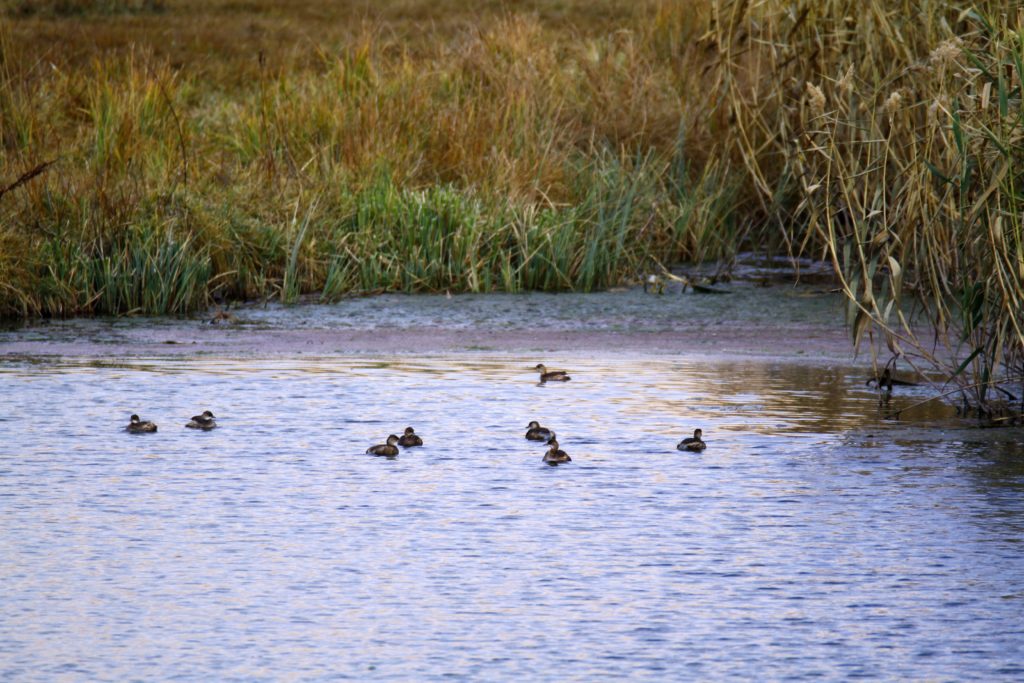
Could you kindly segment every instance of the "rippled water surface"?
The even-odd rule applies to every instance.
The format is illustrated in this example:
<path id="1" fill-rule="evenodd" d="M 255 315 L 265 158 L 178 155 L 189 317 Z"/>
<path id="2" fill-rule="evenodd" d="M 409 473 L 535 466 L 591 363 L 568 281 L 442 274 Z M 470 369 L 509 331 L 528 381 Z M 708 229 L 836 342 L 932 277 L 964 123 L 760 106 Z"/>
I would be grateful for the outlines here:
<path id="1" fill-rule="evenodd" d="M 920 680 L 1024 678 L 1024 446 L 1020 431 L 978 429 L 946 419 L 939 428 L 882 420 L 862 378 L 846 368 L 753 362 L 710 363 L 612 355 L 542 359 L 570 367 L 574 380 L 540 387 L 526 360 L 495 355 L 461 355 L 426 359 L 341 357 L 288 360 L 141 360 L 119 365 L 71 361 L 0 360 L 0 679 L 26 680 L 436 679 L 445 678 L 557 680 L 859 677 Z M 543 447 L 522 438 L 532 418 L 556 430 L 573 463 L 555 468 L 541 464 Z M 427 443 L 392 460 L 364 455 L 365 449 L 410 424 Z M 218 414 L 220 427 L 208 434 L 182 428 L 189 416 L 206 408 Z M 699 425 L 709 446 L 701 455 L 679 453 L 674 444 Z M 160 424 L 156 435 L 129 435 L 120 430 L 133 411 Z"/>

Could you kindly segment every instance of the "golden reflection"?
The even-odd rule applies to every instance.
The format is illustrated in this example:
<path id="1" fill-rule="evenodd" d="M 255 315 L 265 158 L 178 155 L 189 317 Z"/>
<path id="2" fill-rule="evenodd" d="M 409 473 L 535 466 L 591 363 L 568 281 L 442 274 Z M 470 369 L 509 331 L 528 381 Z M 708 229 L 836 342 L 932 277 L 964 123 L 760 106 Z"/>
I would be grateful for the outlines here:
<path id="1" fill-rule="evenodd" d="M 469 392 L 480 391 L 480 399 L 529 400 L 533 397 L 592 405 L 610 419 L 684 436 L 713 422 L 715 430 L 768 436 L 783 433 L 831 433 L 886 424 L 874 391 L 864 385 L 864 371 L 845 365 L 749 360 L 699 360 L 637 355 L 606 354 L 600 358 L 562 355 L 549 361 L 573 368 L 574 381 L 563 386 L 537 386 L 535 370 L 519 356 L 462 353 L 415 356 L 405 355 L 378 357 L 364 355 L 261 359 L 211 358 L 66 359 L 43 364 L 6 362 L 1 371 L 16 373 L 23 367 L 28 374 L 125 375 L 130 373 L 179 374 L 199 373 L 204 377 L 247 378 L 285 382 L 292 377 L 309 376 L 369 378 L 386 386 L 414 386 L 429 390 L 434 383 L 443 382 L 446 388 L 461 381 Z M 903 417 L 913 422 L 950 420 L 951 409 L 936 401 L 917 406 Z M 918 403 L 928 395 L 922 389 L 897 395 L 892 398 L 892 410 Z"/>

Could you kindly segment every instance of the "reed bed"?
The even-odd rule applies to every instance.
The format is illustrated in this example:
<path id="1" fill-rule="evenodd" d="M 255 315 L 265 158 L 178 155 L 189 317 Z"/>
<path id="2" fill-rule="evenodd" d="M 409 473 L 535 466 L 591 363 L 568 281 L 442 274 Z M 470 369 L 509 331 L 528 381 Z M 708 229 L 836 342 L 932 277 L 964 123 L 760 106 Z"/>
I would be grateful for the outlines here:
<path id="1" fill-rule="evenodd" d="M 861 4 L 836 1 L 815 5 L 816 16 L 799 12 L 787 15 L 762 38 L 774 45 L 770 55 L 793 92 L 776 103 L 790 110 L 772 121 L 780 132 L 772 145 L 766 134 L 752 133 L 751 140 L 764 140 L 758 154 L 748 145 L 745 155 L 766 205 L 779 195 L 769 178 L 782 178 L 797 186 L 798 203 L 775 214 L 802 227 L 788 234 L 794 248 L 811 250 L 832 261 L 848 303 L 848 320 L 856 346 L 866 340 L 877 372 L 904 364 L 935 381 L 938 395 L 954 398 L 963 412 L 1002 419 L 1017 419 L 1024 394 L 1024 262 L 1021 191 L 1024 174 L 1024 111 L 1021 106 L 1024 53 L 1024 14 L 1009 14 L 1009 7 L 995 3 L 966 8 L 954 3 L 913 2 L 869 4 L 869 12 L 856 13 Z M 764 99 L 741 102 L 750 130 L 765 130 Z M 814 68 L 789 59 L 793 54 L 816 54 Z M 744 65 L 732 65 L 733 77 L 745 74 Z M 729 35 L 735 35 L 743 21 L 736 21 Z"/>
<path id="2" fill-rule="evenodd" d="M 22 2 L 1 4 L 0 8 L 0 314 L 10 316 L 189 312 L 221 299 L 340 297 L 379 291 L 596 290 L 636 279 L 655 263 L 730 258 L 739 248 L 782 249 L 832 260 L 847 298 L 854 342 L 867 341 L 876 366 L 905 363 L 943 376 L 965 407 L 994 415 L 1024 375 L 1020 188 L 1022 17 L 1004 3 L 982 0 L 969 7 L 945 0 L 783 2 L 778 0 L 531 2 L 516 4 L 395 0 L 388 2 Z"/>

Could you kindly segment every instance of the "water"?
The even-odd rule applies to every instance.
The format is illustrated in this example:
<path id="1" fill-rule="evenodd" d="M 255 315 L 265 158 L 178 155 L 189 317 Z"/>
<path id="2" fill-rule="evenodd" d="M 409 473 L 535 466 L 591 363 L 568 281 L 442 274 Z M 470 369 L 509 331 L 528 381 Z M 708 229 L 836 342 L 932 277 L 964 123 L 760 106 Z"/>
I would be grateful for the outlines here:
<path id="1" fill-rule="evenodd" d="M 882 419 L 861 372 L 838 366 L 614 354 L 571 354 L 541 360 L 573 371 L 568 384 L 539 386 L 528 362 L 514 355 L 465 353 L 430 356 L 139 359 L 117 364 L 75 359 L 0 360 L 0 676 L 3 680 L 419 680 L 786 679 L 851 677 L 928 680 L 1020 680 L 1024 672 L 1024 450 L 1020 430 L 979 430 L 938 410 L 910 424 Z M 541 464 L 543 447 L 522 438 L 532 418 L 556 430 L 573 463 L 553 468 Z M 365 449 L 411 424 L 427 443 L 392 460 L 364 455 Z M 129 435 L 120 430 L 133 411 L 160 424 L 156 435 Z M 209 407 L 221 426 L 208 434 L 182 428 L 188 417 Z M 673 446 L 699 425 L 709 446 L 701 455 L 679 453 Z"/>

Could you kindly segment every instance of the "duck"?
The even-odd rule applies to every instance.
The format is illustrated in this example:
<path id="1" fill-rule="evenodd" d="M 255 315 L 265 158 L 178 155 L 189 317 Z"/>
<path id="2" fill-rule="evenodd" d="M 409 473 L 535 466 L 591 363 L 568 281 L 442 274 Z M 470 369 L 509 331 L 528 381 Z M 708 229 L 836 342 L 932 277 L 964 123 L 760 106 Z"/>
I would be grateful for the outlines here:
<path id="1" fill-rule="evenodd" d="M 398 444 L 404 447 L 409 447 L 422 446 L 423 442 L 421 438 L 414 433 L 414 429 L 411 427 L 406 427 L 403 434 L 398 440 Z"/>
<path id="2" fill-rule="evenodd" d="M 397 456 L 399 452 L 397 445 L 401 439 L 396 435 L 392 434 L 387 437 L 386 444 L 375 445 L 367 449 L 366 453 L 378 456 Z"/>
<path id="3" fill-rule="evenodd" d="M 200 429 L 206 431 L 214 429 L 217 425 L 215 421 L 215 417 L 211 411 L 207 410 L 200 415 L 193 416 L 190 421 L 190 422 L 185 425 L 187 428 Z"/>
<path id="4" fill-rule="evenodd" d="M 571 462 L 571 457 L 564 451 L 559 449 L 558 441 L 553 436 L 548 441 L 549 449 L 545 454 L 542 460 L 545 463 L 552 466 L 563 463 Z"/>
<path id="5" fill-rule="evenodd" d="M 866 387 L 876 383 L 879 387 L 887 386 L 891 387 L 896 386 L 919 386 L 918 382 L 898 379 L 894 377 L 891 369 L 886 366 L 880 376 L 872 377 L 866 381 Z"/>
<path id="6" fill-rule="evenodd" d="M 683 439 L 677 446 L 677 450 L 684 451 L 698 452 L 702 451 L 706 448 L 706 444 L 702 439 L 702 430 L 699 428 L 694 430 L 694 436 Z"/>
<path id="7" fill-rule="evenodd" d="M 550 381 L 570 381 L 571 377 L 563 370 L 549 370 L 542 364 L 537 364 L 534 369 L 540 372 L 540 382 L 543 383 Z"/>
<path id="8" fill-rule="evenodd" d="M 536 441 L 541 441 L 546 442 L 554 436 L 554 432 L 541 426 L 537 421 L 531 421 L 528 425 L 525 437 L 527 440 Z"/>
<path id="9" fill-rule="evenodd" d="M 130 417 L 130 423 L 125 428 L 125 430 L 131 433 L 151 433 L 157 431 L 157 425 L 150 421 L 142 421 L 137 414 L 132 414 Z"/>

